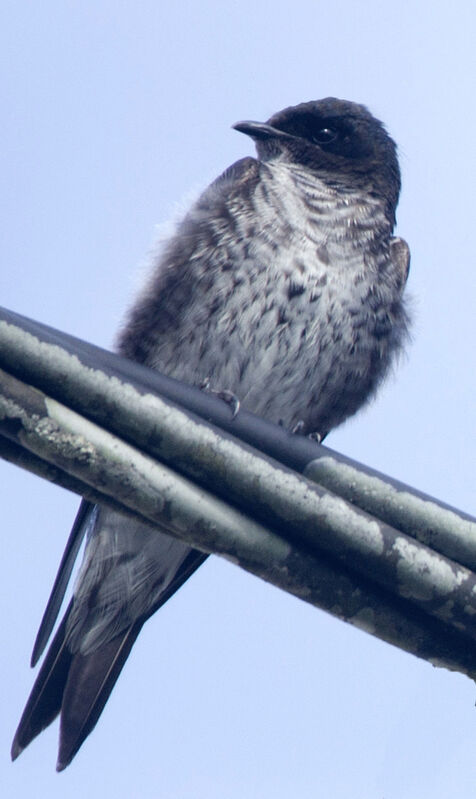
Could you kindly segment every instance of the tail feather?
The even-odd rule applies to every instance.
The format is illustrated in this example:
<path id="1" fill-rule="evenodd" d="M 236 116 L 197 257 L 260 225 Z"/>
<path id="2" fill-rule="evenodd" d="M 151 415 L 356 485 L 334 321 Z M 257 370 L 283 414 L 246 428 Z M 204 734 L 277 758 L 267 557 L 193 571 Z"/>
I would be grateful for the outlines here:
<path id="1" fill-rule="evenodd" d="M 127 631 L 88 655 L 77 654 L 73 656 L 63 696 L 60 729 L 60 740 L 57 767 L 57 771 L 61 771 L 69 765 L 81 746 L 96 724 L 143 625 L 143 620 L 131 626 Z"/>
<path id="2" fill-rule="evenodd" d="M 67 644 L 67 632 L 68 620 L 74 599 L 70 603 L 43 662 L 17 729 L 12 746 L 12 759 L 16 759 L 26 746 L 61 713 L 59 754 L 57 764 L 58 772 L 66 768 L 96 724 L 145 621 L 170 598 L 203 562 L 207 556 L 191 548 L 180 566 L 164 588 L 158 600 L 145 615 L 139 618 L 119 635 L 88 654 L 72 653 Z"/>
<path id="3" fill-rule="evenodd" d="M 163 592 L 159 601 L 152 607 L 147 615 L 138 619 L 123 633 L 88 655 L 75 654 L 72 660 L 63 697 L 61 714 L 59 750 L 56 771 L 61 771 L 69 765 L 96 724 L 144 623 L 170 598 L 204 561 L 207 556 L 203 553 L 191 549 L 188 555 L 175 576 Z"/>
<path id="4" fill-rule="evenodd" d="M 15 760 L 23 750 L 33 739 L 55 719 L 61 709 L 62 699 L 70 668 L 72 656 L 65 644 L 65 634 L 67 619 L 71 606 L 70 605 L 58 629 L 45 659 L 39 672 L 15 734 L 11 751 L 12 760 Z"/>
<path id="5" fill-rule="evenodd" d="M 83 499 L 78 510 L 58 571 L 52 591 L 37 634 L 31 658 L 31 666 L 34 667 L 43 653 L 57 619 L 71 574 L 82 542 L 87 529 L 87 525 L 95 506 Z"/>

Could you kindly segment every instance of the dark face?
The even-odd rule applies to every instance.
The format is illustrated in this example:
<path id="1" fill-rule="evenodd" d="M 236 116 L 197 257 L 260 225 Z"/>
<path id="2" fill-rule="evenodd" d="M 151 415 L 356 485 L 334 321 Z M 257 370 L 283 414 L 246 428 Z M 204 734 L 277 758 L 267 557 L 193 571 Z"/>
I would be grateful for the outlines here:
<path id="1" fill-rule="evenodd" d="M 265 161 L 281 157 L 315 171 L 330 185 L 344 191 L 360 189 L 369 194 L 381 197 L 386 201 L 389 217 L 393 218 L 400 187 L 400 176 L 395 145 L 382 124 L 362 105 L 333 98 L 328 98 L 287 108 L 272 116 L 266 124 L 270 128 L 269 135 L 254 135 L 259 156 Z M 281 131 L 287 136 L 279 136 Z M 277 132 L 274 136 L 271 129 Z"/>

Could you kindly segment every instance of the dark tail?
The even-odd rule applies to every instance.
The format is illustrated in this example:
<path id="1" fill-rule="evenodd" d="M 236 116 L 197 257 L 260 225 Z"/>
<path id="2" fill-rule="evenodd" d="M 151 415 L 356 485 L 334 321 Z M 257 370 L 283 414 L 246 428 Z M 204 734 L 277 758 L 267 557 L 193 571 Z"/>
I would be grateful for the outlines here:
<path id="1" fill-rule="evenodd" d="M 89 655 L 71 654 L 64 641 L 65 630 L 70 607 L 57 632 L 39 673 L 24 711 L 14 738 L 11 753 L 14 761 L 36 736 L 52 722 L 61 710 L 60 741 L 57 768 L 60 772 L 69 764 L 97 722 L 144 622 L 137 622 L 122 634 Z"/>
<path id="2" fill-rule="evenodd" d="M 71 659 L 66 684 L 63 690 L 60 730 L 60 741 L 57 765 L 57 770 L 61 771 L 68 766 L 96 724 L 145 621 L 162 606 L 206 559 L 206 554 L 191 549 L 189 554 L 172 580 L 162 594 L 160 599 L 146 616 L 139 619 L 123 633 L 88 655 L 77 654 Z"/>
<path id="3" fill-rule="evenodd" d="M 142 621 L 134 624 L 125 632 L 89 655 L 76 654 L 72 660 L 63 696 L 60 729 L 60 741 L 56 771 L 61 771 L 69 765 L 81 746 L 96 724 L 143 625 Z"/>
<path id="4" fill-rule="evenodd" d="M 57 631 L 34 685 L 13 740 L 11 752 L 12 759 L 15 760 L 27 745 L 56 718 L 61 709 L 62 699 L 67 680 L 72 658 L 71 654 L 65 645 L 65 632 L 68 615 L 71 608 L 71 603 Z"/>
<path id="5" fill-rule="evenodd" d="M 11 751 L 12 759 L 16 759 L 26 746 L 61 713 L 59 754 L 56 768 L 59 772 L 68 766 L 96 724 L 144 623 L 184 583 L 206 558 L 206 554 L 191 550 L 157 602 L 148 614 L 136 620 L 127 630 L 89 654 L 71 653 L 65 640 L 66 627 L 72 604 L 71 602 L 48 651 L 32 690 L 15 735 Z"/>
<path id="6" fill-rule="evenodd" d="M 83 499 L 78 510 L 57 574 L 55 581 L 35 642 L 31 659 L 31 666 L 34 667 L 43 653 L 57 619 L 78 553 L 94 512 L 95 506 Z"/>

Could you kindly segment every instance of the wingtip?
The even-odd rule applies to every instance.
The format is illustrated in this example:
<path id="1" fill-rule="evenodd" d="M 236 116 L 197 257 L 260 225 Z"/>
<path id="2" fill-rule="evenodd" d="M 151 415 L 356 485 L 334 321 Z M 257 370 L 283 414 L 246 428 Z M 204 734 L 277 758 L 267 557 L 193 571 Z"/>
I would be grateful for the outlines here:
<path id="1" fill-rule="evenodd" d="M 20 745 L 18 741 L 16 735 L 15 737 L 12 744 L 11 751 L 11 761 L 15 761 L 22 752 L 24 748 L 24 747 Z"/>
<path id="2" fill-rule="evenodd" d="M 64 739 L 62 734 L 60 731 L 60 738 L 57 758 L 56 767 L 56 772 L 61 772 L 69 766 L 79 750 L 83 741 L 81 739 L 72 745 L 71 742 Z"/>
<path id="3" fill-rule="evenodd" d="M 31 668 L 35 668 L 42 653 L 39 653 L 34 649 L 31 656 L 30 661 L 30 666 Z"/>
<path id="4" fill-rule="evenodd" d="M 34 644 L 30 660 L 30 667 L 33 668 L 36 666 L 39 660 L 45 649 L 51 630 L 51 628 L 48 628 L 46 634 L 44 630 L 45 623 L 43 619 Z"/>

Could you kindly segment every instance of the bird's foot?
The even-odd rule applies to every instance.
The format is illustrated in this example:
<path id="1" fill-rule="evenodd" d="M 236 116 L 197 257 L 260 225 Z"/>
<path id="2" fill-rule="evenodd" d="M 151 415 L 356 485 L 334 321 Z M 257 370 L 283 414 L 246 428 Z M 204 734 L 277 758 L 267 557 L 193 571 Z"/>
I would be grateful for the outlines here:
<path id="1" fill-rule="evenodd" d="M 200 389 L 212 394 L 222 400 L 230 406 L 232 413 L 232 421 L 236 417 L 240 409 L 240 401 L 236 395 L 232 391 L 224 389 L 225 390 L 215 390 L 210 387 L 210 378 L 206 377 L 200 385 Z"/>
<path id="2" fill-rule="evenodd" d="M 312 432 L 308 435 L 308 438 L 318 444 L 321 444 L 325 437 L 325 434 L 321 434 L 320 432 L 316 431 Z"/>
<path id="3" fill-rule="evenodd" d="M 303 420 L 299 420 L 292 429 L 291 432 L 294 435 L 305 435 L 305 424 Z M 307 438 L 319 444 L 321 443 L 325 437 L 325 433 L 323 434 L 317 431 L 314 431 L 308 434 L 307 433 Z"/>

